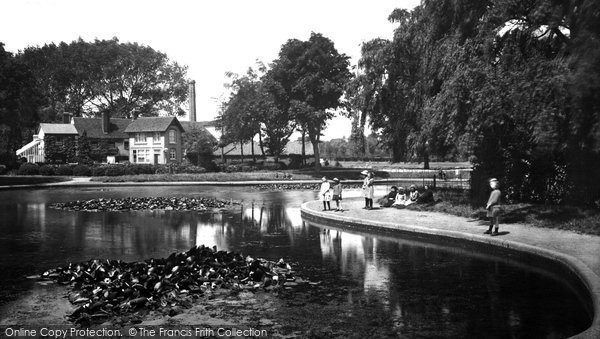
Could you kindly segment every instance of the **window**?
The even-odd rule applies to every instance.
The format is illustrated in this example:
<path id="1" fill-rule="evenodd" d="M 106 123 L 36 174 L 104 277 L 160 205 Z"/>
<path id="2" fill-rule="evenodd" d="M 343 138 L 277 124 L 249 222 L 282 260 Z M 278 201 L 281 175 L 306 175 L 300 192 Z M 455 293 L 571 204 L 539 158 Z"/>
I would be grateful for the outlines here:
<path id="1" fill-rule="evenodd" d="M 136 163 L 150 163 L 151 161 L 150 150 L 134 150 L 132 151 L 133 155 L 133 162 Z"/>
<path id="2" fill-rule="evenodd" d="M 174 149 L 170 149 L 170 160 L 177 160 L 176 157 L 176 150 Z"/>
<path id="3" fill-rule="evenodd" d="M 159 143 L 160 141 L 160 133 L 158 132 L 154 132 L 153 135 L 153 142 L 155 143 Z"/>
<path id="4" fill-rule="evenodd" d="M 146 138 L 145 133 L 135 133 L 135 142 L 138 143 L 144 143 L 146 142 Z"/>
<path id="5" fill-rule="evenodd" d="M 169 130 L 169 143 L 173 144 L 176 143 L 176 134 L 175 130 Z"/>
<path id="6" fill-rule="evenodd" d="M 124 142 L 124 148 L 125 150 L 129 150 L 129 142 L 130 141 L 126 140 Z"/>

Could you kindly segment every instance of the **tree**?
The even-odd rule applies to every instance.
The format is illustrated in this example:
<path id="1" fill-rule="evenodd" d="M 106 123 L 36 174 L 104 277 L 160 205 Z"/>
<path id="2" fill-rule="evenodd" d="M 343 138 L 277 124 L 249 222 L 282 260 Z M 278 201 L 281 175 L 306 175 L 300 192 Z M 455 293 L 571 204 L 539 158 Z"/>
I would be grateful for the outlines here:
<path id="1" fill-rule="evenodd" d="M 120 43 L 116 37 L 111 40 L 98 40 L 87 42 L 80 39 L 69 44 L 63 42 L 59 45 L 49 44 L 39 47 L 29 47 L 19 54 L 19 59 L 30 68 L 36 78 L 38 90 L 46 97 L 46 116 L 55 119 L 62 110 L 72 113 L 76 116 L 99 116 L 106 111 L 114 117 L 135 118 L 139 116 L 155 116 L 162 114 L 182 116 L 184 112 L 182 107 L 187 98 L 186 68 L 170 61 L 166 54 L 136 43 Z"/>
<path id="2" fill-rule="evenodd" d="M 14 152 L 22 145 L 25 140 L 30 140 L 33 129 L 39 120 L 38 111 L 41 101 L 40 94 L 36 89 L 34 77 L 27 67 L 11 54 L 4 49 L 4 44 L 0 43 L 0 160 L 7 161 L 14 158 Z"/>
<path id="3" fill-rule="evenodd" d="M 206 164 L 212 160 L 212 156 L 217 146 L 217 140 L 207 131 L 192 124 L 189 129 L 184 132 L 182 136 L 183 140 L 183 144 L 186 156 L 189 161 L 196 165 L 206 167 Z"/>
<path id="4" fill-rule="evenodd" d="M 320 171 L 319 156 L 319 143 L 322 131 L 328 121 L 334 114 L 330 111 L 342 106 L 341 100 L 346 84 L 351 79 L 351 74 L 348 69 L 349 64 L 347 55 L 338 53 L 332 41 L 322 35 L 312 32 L 308 41 L 302 41 L 295 39 L 288 40 L 281 48 L 278 59 L 274 61 L 270 71 L 272 79 L 279 84 L 280 91 L 274 93 L 275 99 L 282 112 L 286 112 L 297 121 L 298 125 L 307 133 L 312 144 L 315 156 L 315 170 Z"/>

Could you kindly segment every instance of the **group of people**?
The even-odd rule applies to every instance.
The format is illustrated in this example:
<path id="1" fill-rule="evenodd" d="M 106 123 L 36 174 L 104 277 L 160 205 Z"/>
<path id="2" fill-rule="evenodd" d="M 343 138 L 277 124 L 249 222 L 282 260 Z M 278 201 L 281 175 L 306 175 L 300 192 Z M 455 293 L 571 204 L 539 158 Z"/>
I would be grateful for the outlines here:
<path id="1" fill-rule="evenodd" d="M 417 189 L 415 185 L 411 185 L 408 190 L 405 190 L 404 187 L 400 187 L 392 186 L 390 192 L 384 197 L 379 201 L 382 207 L 391 207 L 402 208 L 410 205 L 416 203 L 431 203 L 434 201 L 433 196 L 433 192 L 429 189 L 428 184 L 424 186 L 425 191 L 421 194 Z"/>
<path id="2" fill-rule="evenodd" d="M 415 185 L 411 185 L 407 191 L 402 187 L 392 186 L 390 192 L 379 201 L 381 207 L 390 207 L 403 208 L 415 203 L 421 203 L 425 204 L 434 202 L 433 191 L 425 184 L 423 193 L 419 192 Z M 342 204 L 342 184 L 338 178 L 334 178 L 331 184 L 326 177 L 323 177 L 318 199 L 323 202 L 323 211 L 331 210 L 331 201 L 336 201 L 336 207 L 335 211 L 343 211 Z M 499 188 L 499 181 L 495 178 L 491 178 L 490 185 L 492 191 L 486 205 L 487 215 L 490 220 L 489 228 L 484 234 L 498 235 L 499 223 L 499 217 L 501 213 L 500 203 L 501 195 Z M 373 210 L 374 186 L 374 174 L 370 171 L 365 170 L 360 173 L 363 178 L 362 190 L 365 201 L 365 205 L 363 209 Z"/>

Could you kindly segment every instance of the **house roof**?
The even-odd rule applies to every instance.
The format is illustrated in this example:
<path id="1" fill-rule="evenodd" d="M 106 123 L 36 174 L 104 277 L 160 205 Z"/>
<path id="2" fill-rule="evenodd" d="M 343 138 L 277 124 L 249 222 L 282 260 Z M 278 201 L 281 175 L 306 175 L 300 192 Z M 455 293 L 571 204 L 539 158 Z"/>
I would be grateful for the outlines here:
<path id="1" fill-rule="evenodd" d="M 302 154 L 302 141 L 289 141 L 282 155 L 297 154 Z M 240 143 L 232 143 L 227 145 L 223 148 L 223 152 L 227 155 L 241 155 L 240 147 Z M 312 144 L 309 142 L 305 142 L 305 153 L 308 157 L 314 155 Z M 243 146 L 244 155 L 251 155 L 251 151 L 252 145 L 250 142 L 246 142 Z M 259 143 L 254 140 L 254 150 L 256 155 L 261 154 Z M 219 149 L 213 152 L 214 155 L 220 155 L 221 151 L 219 147 Z M 267 150 L 265 145 L 265 147 L 265 153 Z"/>
<path id="2" fill-rule="evenodd" d="M 79 133 L 81 135 L 85 134 L 88 138 L 111 139 L 125 139 L 129 137 L 125 132 L 126 129 L 133 120 L 128 119 L 114 118 L 110 118 L 109 133 L 104 133 L 102 126 L 102 118 L 83 118 L 77 117 L 73 119 L 73 123 L 76 129 Z"/>
<path id="3" fill-rule="evenodd" d="M 174 123 L 183 129 L 180 124 L 178 120 L 174 117 L 147 117 L 145 118 L 139 118 L 132 121 L 127 127 L 124 132 L 126 133 L 147 132 L 164 132 Z"/>
<path id="4" fill-rule="evenodd" d="M 214 125 L 214 121 L 180 121 L 182 128 L 186 131 L 191 128 L 194 127 L 200 129 L 200 128 L 213 127 Z"/>
<path id="5" fill-rule="evenodd" d="M 76 128 L 71 124 L 67 124 L 45 123 L 41 123 L 40 126 L 40 130 L 43 130 L 45 134 L 57 134 L 76 135 L 78 134 Z"/>

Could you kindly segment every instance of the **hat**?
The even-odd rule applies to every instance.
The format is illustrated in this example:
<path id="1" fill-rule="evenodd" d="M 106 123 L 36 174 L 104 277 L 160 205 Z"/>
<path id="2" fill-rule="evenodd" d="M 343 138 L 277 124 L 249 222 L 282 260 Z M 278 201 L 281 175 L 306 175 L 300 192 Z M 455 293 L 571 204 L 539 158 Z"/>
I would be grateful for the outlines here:
<path id="1" fill-rule="evenodd" d="M 495 181 L 496 182 L 499 180 L 495 178 L 492 178 L 488 181 L 493 182 Z"/>
<path id="2" fill-rule="evenodd" d="M 364 170 L 359 174 L 367 176 L 368 175 L 368 171 L 366 170 Z"/>
<path id="3" fill-rule="evenodd" d="M 404 190 L 404 187 L 401 186 L 397 189 L 400 190 Z"/>
<path id="4" fill-rule="evenodd" d="M 337 178 L 334 178 L 333 181 L 337 182 L 341 181 Z"/>
<path id="5" fill-rule="evenodd" d="M 413 188 L 417 189 L 416 188 L 416 187 L 413 183 L 413 185 L 410 185 L 411 190 Z"/>
<path id="6" fill-rule="evenodd" d="M 325 176 L 321 178 L 322 183 L 323 182 L 327 181 L 327 179 Z"/>

